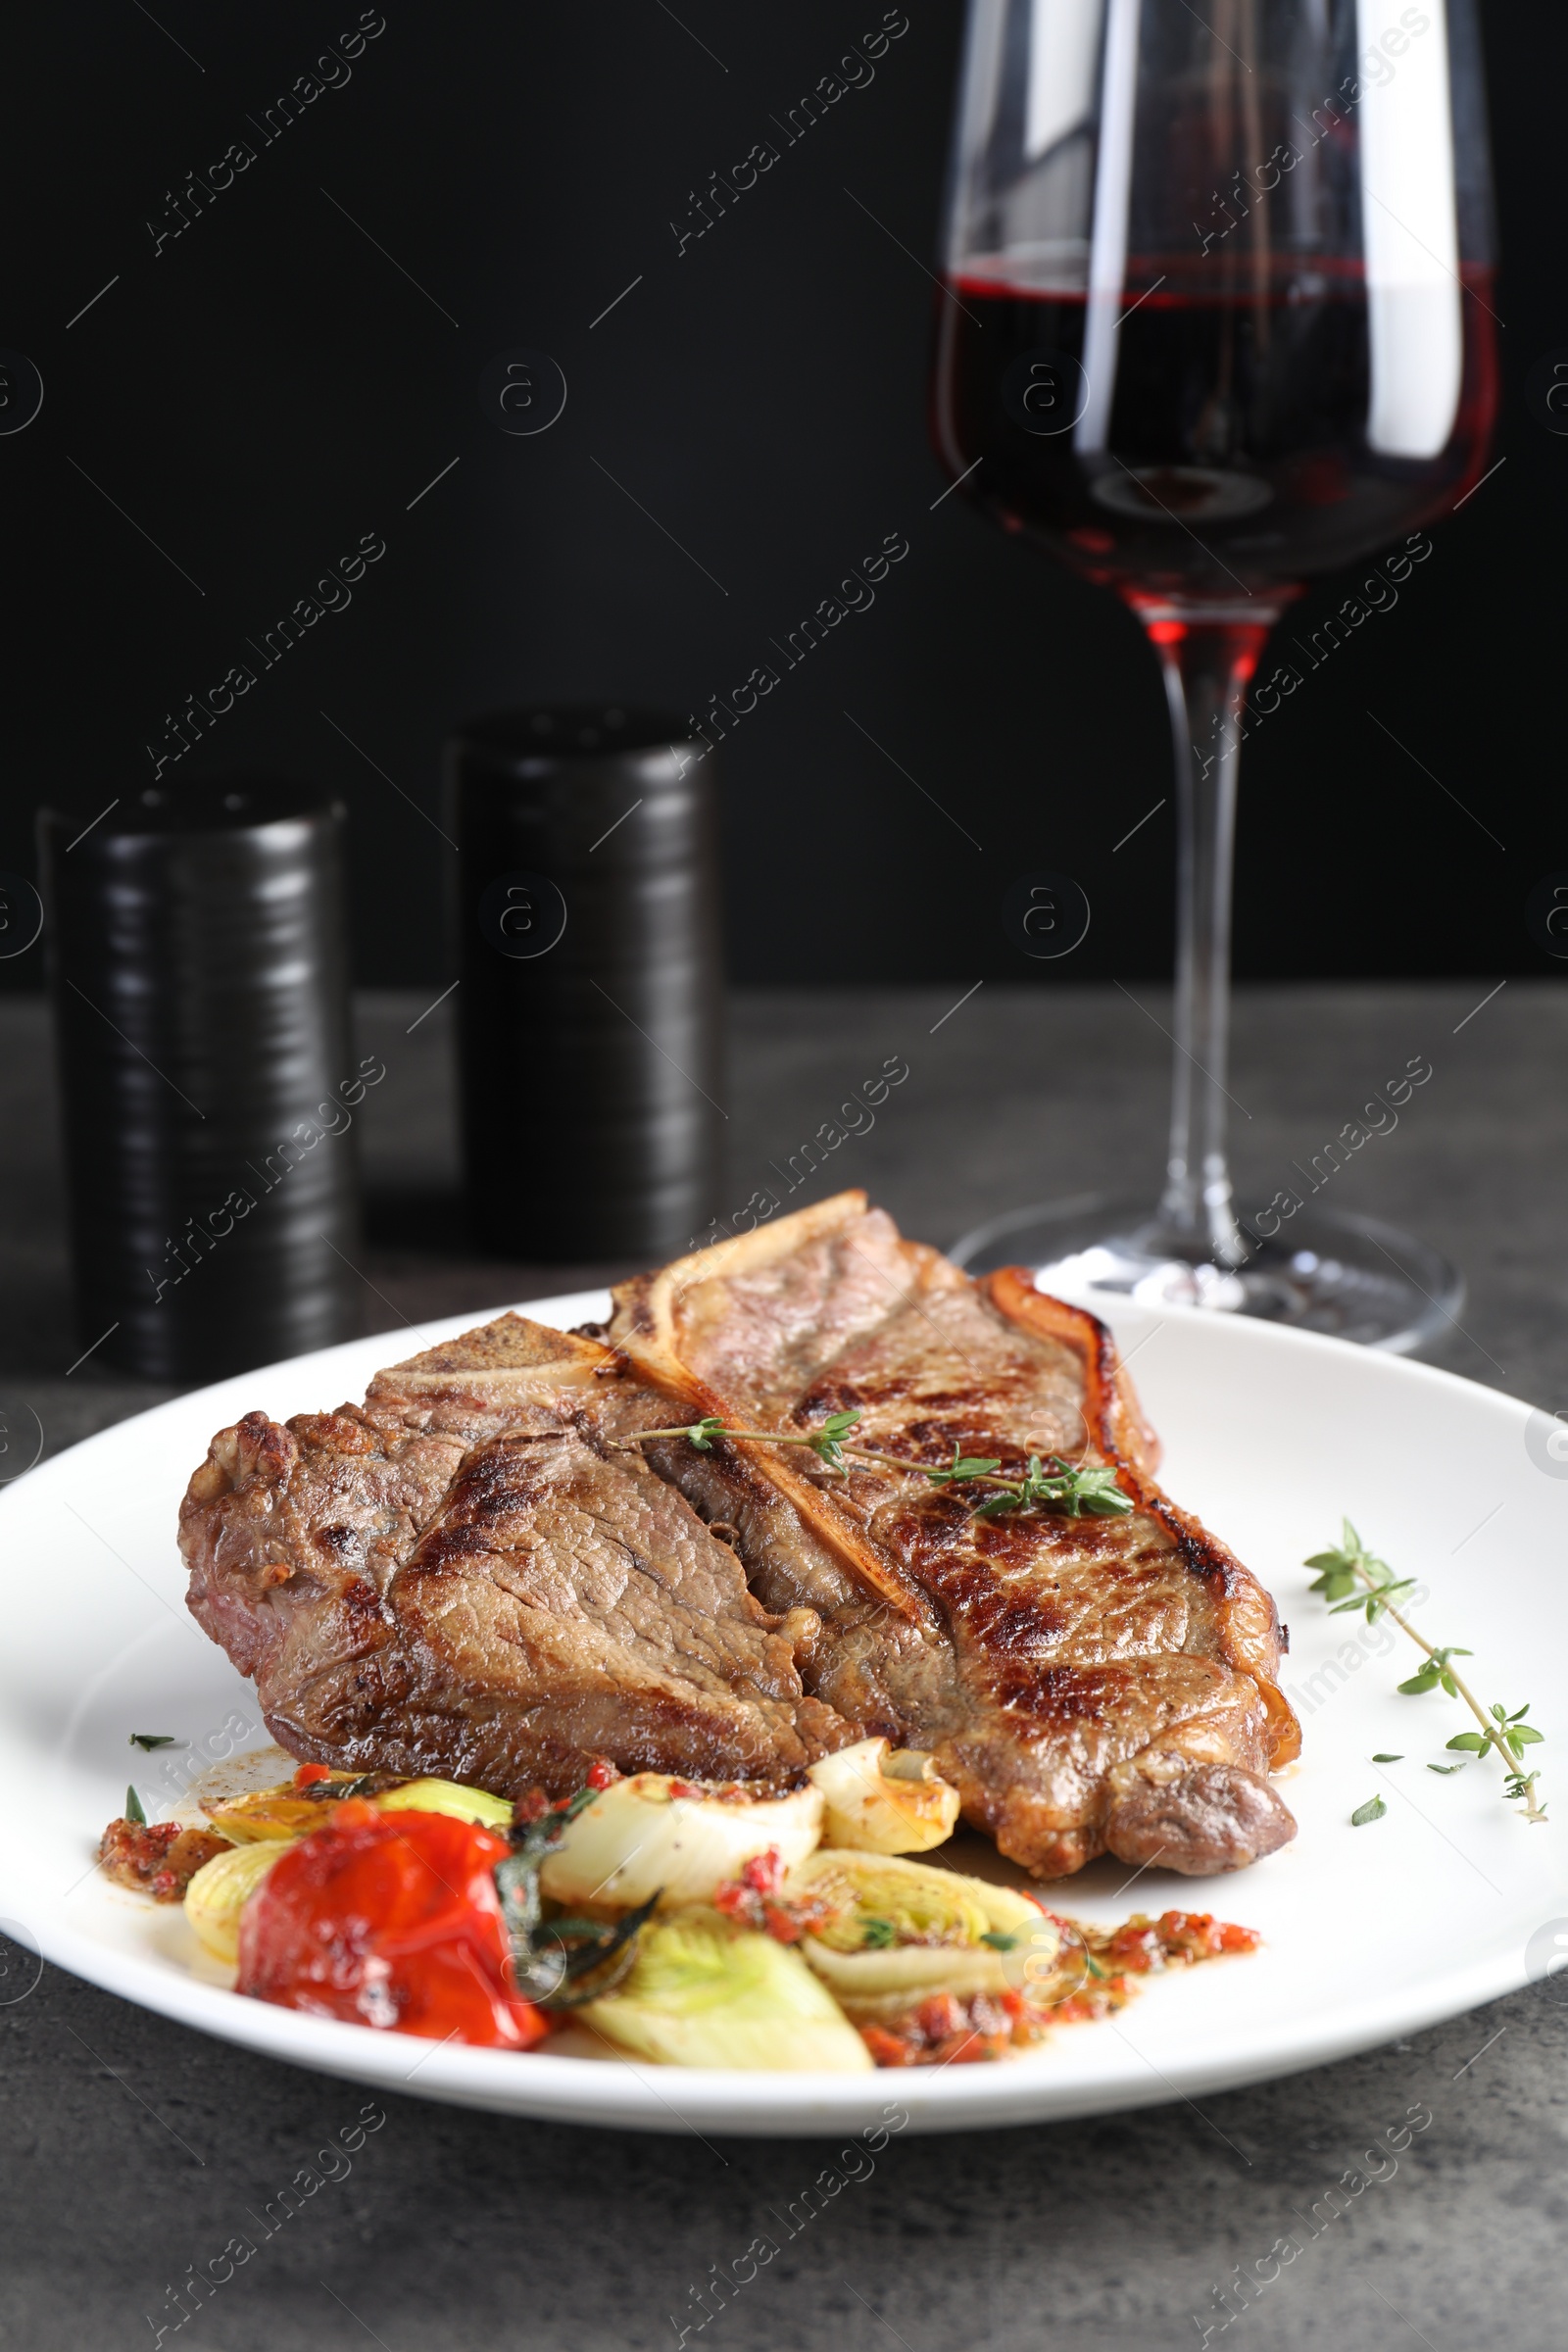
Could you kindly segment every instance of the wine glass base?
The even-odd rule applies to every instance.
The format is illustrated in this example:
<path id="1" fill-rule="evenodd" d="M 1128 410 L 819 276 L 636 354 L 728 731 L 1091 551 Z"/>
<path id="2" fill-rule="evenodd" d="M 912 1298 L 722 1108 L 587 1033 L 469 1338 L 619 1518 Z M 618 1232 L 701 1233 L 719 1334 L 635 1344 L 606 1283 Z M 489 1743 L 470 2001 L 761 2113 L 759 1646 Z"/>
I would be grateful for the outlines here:
<path id="1" fill-rule="evenodd" d="M 1303 1206 L 1272 1240 L 1250 1245 L 1248 1262 L 1233 1270 L 1216 1265 L 1201 1245 L 1174 1237 L 1144 1199 L 1097 1193 L 1032 1206 L 996 1217 L 963 1236 L 949 1254 L 971 1274 L 1012 1264 L 1031 1267 L 1039 1287 L 1093 1307 L 1096 1294 L 1127 1296 L 1147 1303 L 1185 1306 L 1268 1320 L 1397 1353 L 1413 1352 L 1449 1329 L 1465 1295 L 1461 1274 L 1437 1252 L 1409 1234 L 1366 1216 Z"/>

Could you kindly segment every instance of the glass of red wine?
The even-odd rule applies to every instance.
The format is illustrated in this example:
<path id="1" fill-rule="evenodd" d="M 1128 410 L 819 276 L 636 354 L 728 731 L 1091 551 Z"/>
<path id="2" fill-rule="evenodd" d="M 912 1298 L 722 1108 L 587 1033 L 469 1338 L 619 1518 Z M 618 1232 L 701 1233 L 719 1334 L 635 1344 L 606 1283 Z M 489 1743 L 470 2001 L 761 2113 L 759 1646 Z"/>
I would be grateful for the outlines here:
<path id="1" fill-rule="evenodd" d="M 1160 660 L 1173 728 L 1179 830 L 1174 1089 L 1165 1189 L 1157 1204 L 1103 1196 L 1011 1211 L 964 1238 L 956 1254 L 971 1267 L 1031 1262 L 1050 1287 L 1109 1289 L 1277 1319 L 1401 1350 L 1430 1340 L 1460 1303 L 1459 1277 L 1428 1247 L 1379 1222 L 1313 1203 L 1317 1178 L 1287 1169 L 1268 1207 L 1238 1216 L 1226 1155 L 1231 864 L 1242 711 L 1271 626 L 1307 581 L 1397 542 L 1394 577 L 1431 550 L 1423 532 L 1481 480 L 1495 402 L 1490 187 L 1479 43 L 1470 0 L 970 0 L 931 382 L 933 440 L 954 484 L 1007 530 L 1034 539 L 1132 607 Z M 1252 686 L 1256 708 L 1278 709 L 1298 672 L 1283 662 Z"/>

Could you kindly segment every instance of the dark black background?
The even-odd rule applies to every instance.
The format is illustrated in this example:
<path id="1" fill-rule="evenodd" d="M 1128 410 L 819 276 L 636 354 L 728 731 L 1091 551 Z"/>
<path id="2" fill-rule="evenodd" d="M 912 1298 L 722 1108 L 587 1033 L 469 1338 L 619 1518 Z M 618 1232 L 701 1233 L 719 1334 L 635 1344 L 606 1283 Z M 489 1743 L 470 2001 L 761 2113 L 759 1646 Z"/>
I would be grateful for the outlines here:
<path id="1" fill-rule="evenodd" d="M 184 775 L 260 762 L 337 786 L 353 808 L 357 977 L 382 983 L 447 978 L 438 747 L 461 714 L 517 697 L 605 696 L 699 709 L 734 684 L 889 531 L 911 543 L 869 613 L 849 619 L 724 746 L 732 966 L 740 979 L 1085 978 L 1169 968 L 1170 808 L 1111 850 L 1168 786 L 1158 675 L 1126 612 L 951 500 L 925 444 L 922 389 L 959 11 L 954 0 L 908 0 L 911 29 L 710 234 L 678 255 L 669 223 L 883 17 L 876 0 L 773 7 L 466 0 L 459 10 L 395 0 L 349 80 L 265 148 L 249 125 L 360 12 L 298 0 L 261 10 L 88 0 L 13 14 L 4 36 L 7 287 L 0 341 L 32 357 L 47 387 L 38 420 L 0 446 L 9 588 L 0 865 L 30 874 L 32 808 L 57 786 L 99 805 L 146 780 L 167 713 L 211 684 L 366 531 L 388 543 L 345 612 L 322 619 L 183 762 Z M 1561 658 L 1560 528 L 1568 446 L 1532 422 L 1522 393 L 1531 363 L 1568 338 L 1556 172 L 1568 19 L 1552 0 L 1514 0 L 1486 12 L 1502 240 L 1503 467 L 1448 524 L 1394 612 L 1373 618 L 1256 735 L 1243 783 L 1237 969 L 1250 975 L 1549 972 L 1523 924 L 1531 884 L 1568 861 L 1568 822 L 1550 709 Z M 1032 966 L 1004 936 L 1000 903 L 1019 872 L 1048 866 L 1079 877 L 1096 916 L 1071 963 Z M 570 387 L 562 420 L 538 438 L 507 438 L 480 413 L 477 378 L 493 355 L 519 345 L 554 354 Z M 147 222 L 239 137 L 258 161 L 155 258 Z M 1322 584 L 1294 616 L 1302 636 L 1353 582 Z M 38 984 L 38 952 L 0 964 L 6 985 Z"/>

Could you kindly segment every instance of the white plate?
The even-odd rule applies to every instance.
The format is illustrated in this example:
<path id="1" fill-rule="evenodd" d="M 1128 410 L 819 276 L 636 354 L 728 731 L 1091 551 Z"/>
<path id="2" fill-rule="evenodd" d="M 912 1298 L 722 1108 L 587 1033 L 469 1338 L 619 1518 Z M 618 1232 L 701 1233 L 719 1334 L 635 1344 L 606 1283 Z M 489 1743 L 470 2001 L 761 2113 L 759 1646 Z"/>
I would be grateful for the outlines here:
<path id="1" fill-rule="evenodd" d="M 0 1657 L 0 1921 L 66 1969 L 188 2025 L 284 2060 L 432 2099 L 590 2124 L 771 2135 L 859 2131 L 903 2110 L 915 2130 L 956 2130 L 1114 2110 L 1213 2091 L 1322 2063 L 1470 2008 L 1541 1975 L 1568 1912 L 1560 1822 L 1532 1829 L 1500 1797 L 1500 1771 L 1491 1757 L 1448 1779 L 1425 1770 L 1469 1719 L 1451 1699 L 1395 1693 L 1417 1661 L 1403 1637 L 1327 1612 L 1299 1562 L 1351 1517 L 1376 1550 L 1432 1589 L 1416 1614 L 1429 1639 L 1465 1644 L 1482 1700 L 1533 1705 L 1546 1792 L 1568 1808 L 1562 1660 L 1568 1656 L 1568 1463 L 1555 1466 L 1526 1406 L 1437 1370 L 1260 1324 L 1114 1302 L 1107 1311 L 1165 1446 L 1168 1490 L 1226 1538 L 1275 1593 L 1293 1638 L 1284 1677 L 1304 1724 L 1304 1759 L 1281 1784 L 1300 1827 L 1293 1846 L 1242 1875 L 1201 1883 L 1149 1871 L 1128 1903 L 1125 1868 L 1103 1861 L 1054 1892 L 1059 1907 L 1106 1923 L 1137 1909 L 1206 1908 L 1263 1931 L 1261 1952 L 1152 1982 L 1115 2020 L 1058 2030 L 1039 2052 L 1001 2064 L 844 2078 L 693 2072 L 443 2045 L 309 2017 L 241 1997 L 192 1971 L 196 1947 L 181 1914 L 107 1885 L 91 1866 L 96 1840 L 132 1776 L 155 1813 L 169 1810 L 193 1763 L 267 1742 L 253 1691 L 186 1614 L 174 1532 L 177 1501 L 214 1430 L 258 1406 L 275 1418 L 359 1397 L 377 1367 L 485 1318 L 469 1315 L 322 1351 L 178 1398 L 78 1445 L 0 1494 L 6 1638 Z M 602 1295 L 533 1302 L 534 1317 L 563 1327 L 606 1311 Z M 145 1755 L 126 1744 L 130 1731 L 177 1732 L 192 1747 Z M 1348 1815 L 1376 1792 L 1389 1804 L 1381 1821 L 1353 1830 Z"/>

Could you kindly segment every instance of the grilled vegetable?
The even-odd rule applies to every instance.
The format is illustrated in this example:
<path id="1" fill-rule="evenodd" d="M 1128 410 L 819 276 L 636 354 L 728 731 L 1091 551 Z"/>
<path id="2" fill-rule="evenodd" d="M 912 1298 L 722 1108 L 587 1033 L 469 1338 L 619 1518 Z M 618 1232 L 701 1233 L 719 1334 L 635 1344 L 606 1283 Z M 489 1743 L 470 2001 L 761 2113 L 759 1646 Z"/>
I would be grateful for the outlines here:
<path id="1" fill-rule="evenodd" d="M 808 1856 L 818 1843 L 823 1810 L 821 1791 L 810 1787 L 786 1794 L 751 1795 L 746 1785 L 703 1786 L 644 1772 L 604 1788 L 571 1819 L 542 1863 L 539 1885 L 546 1897 L 572 1905 L 634 1906 L 658 1896 L 662 1911 L 708 1900 L 722 1882 L 733 1879 L 747 1861 L 776 1847 L 787 1869 Z"/>
<path id="2" fill-rule="evenodd" d="M 443 2040 L 525 2050 L 544 2037 L 549 2022 L 515 1987 L 494 1869 L 509 1853 L 506 1839 L 480 1825 L 428 1813 L 384 1814 L 364 1798 L 335 1802 L 320 1829 L 279 1851 L 240 1921 L 238 1990 L 303 2012 Z"/>
<path id="3" fill-rule="evenodd" d="M 237 1963 L 240 1916 L 244 1903 L 285 1849 L 282 1841 L 255 1841 L 230 1846 L 205 1863 L 192 1878 L 184 1895 L 184 1912 L 202 1944 L 215 1958 L 232 1965 Z"/>
<path id="4" fill-rule="evenodd" d="M 222 1834 L 236 1843 L 295 1839 L 322 1826 L 331 1804 L 355 1788 L 355 1775 L 333 1773 L 323 1766 L 306 1764 L 290 1780 L 248 1792 L 204 1802 L 203 1810 Z"/>
<path id="5" fill-rule="evenodd" d="M 631 1973 L 614 1993 L 584 2008 L 579 2014 L 617 2048 L 657 2064 L 790 2072 L 867 2072 L 873 2063 L 862 2039 L 798 1955 L 766 1935 L 736 1928 L 718 1913 L 699 1906 L 654 1921 L 644 1929 Z"/>
<path id="6" fill-rule="evenodd" d="M 352 1797 L 367 1797 L 384 1811 L 409 1810 L 442 1814 L 506 1829 L 514 1817 L 511 1803 L 484 1790 L 438 1779 L 404 1781 L 387 1774 L 333 1773 L 322 1767 L 307 1764 L 291 1781 L 204 1806 L 216 1827 L 236 1843 L 298 1838 L 321 1827 L 336 1803 Z"/>
<path id="7" fill-rule="evenodd" d="M 876 1738 L 840 1750 L 808 1768 L 808 1778 L 822 1790 L 826 1806 L 822 1838 L 827 1845 L 892 1855 L 924 1851 L 948 1839 L 956 1824 L 960 1801 L 958 1791 L 938 1775 L 931 1756 L 917 1750 L 890 1751 L 886 1739 Z"/>
<path id="8" fill-rule="evenodd" d="M 1084 1970 L 1080 1951 L 1066 1940 L 1058 1924 L 1026 1894 L 903 1858 L 822 1848 L 794 1871 L 784 1889 L 786 1901 L 809 1896 L 838 1903 L 837 1916 L 800 1943 L 804 1958 L 856 2020 L 894 2016 L 938 1990 L 965 1996 L 1027 1990 L 1032 2002 L 1045 2003 L 1073 1988 Z"/>
<path id="9" fill-rule="evenodd" d="M 510 1828 L 514 1813 L 511 1802 L 482 1789 L 438 1779 L 424 1779 L 400 1784 L 371 1799 L 382 1812 L 410 1810 L 446 1815 L 499 1829 Z"/>

